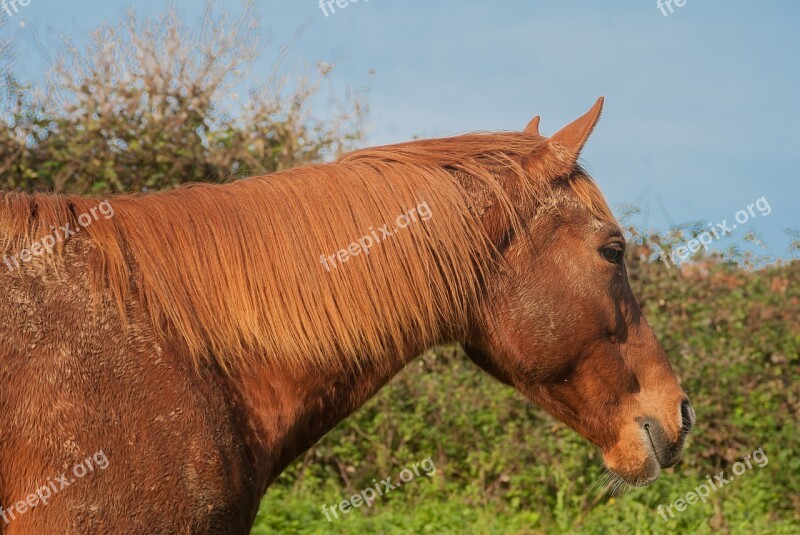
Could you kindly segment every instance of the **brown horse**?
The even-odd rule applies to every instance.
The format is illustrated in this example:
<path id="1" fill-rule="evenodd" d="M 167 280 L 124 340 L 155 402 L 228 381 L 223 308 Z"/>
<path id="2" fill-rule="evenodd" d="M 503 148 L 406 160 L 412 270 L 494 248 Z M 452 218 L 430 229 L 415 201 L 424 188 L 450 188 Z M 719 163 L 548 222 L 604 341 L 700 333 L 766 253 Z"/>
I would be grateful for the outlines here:
<path id="1" fill-rule="evenodd" d="M 601 112 L 602 98 L 589 112 L 548 139 L 538 134 L 538 117 L 521 133 L 473 134 L 356 151 L 334 163 L 315 165 L 222 185 L 195 185 L 147 196 L 118 196 L 102 202 L 88 198 L 5 193 L 0 204 L 0 412 L 0 529 L 6 533 L 247 533 L 266 488 L 286 466 L 366 401 L 420 352 L 435 344 L 461 342 L 476 364 L 498 379 L 514 387 L 600 448 L 607 468 L 630 485 L 646 485 L 677 460 L 695 416 L 630 289 L 623 260 L 625 239 L 595 184 L 576 162 Z"/>

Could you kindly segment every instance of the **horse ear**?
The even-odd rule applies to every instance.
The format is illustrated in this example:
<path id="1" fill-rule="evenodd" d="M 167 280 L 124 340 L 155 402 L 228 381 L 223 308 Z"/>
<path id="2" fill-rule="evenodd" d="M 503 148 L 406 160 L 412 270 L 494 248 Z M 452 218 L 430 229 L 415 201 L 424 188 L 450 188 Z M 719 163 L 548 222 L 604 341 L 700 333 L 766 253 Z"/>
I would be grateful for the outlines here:
<path id="1" fill-rule="evenodd" d="M 539 129 L 540 117 L 537 115 L 530 121 L 526 127 L 523 132 L 526 134 L 539 135 Z"/>
<path id="2" fill-rule="evenodd" d="M 602 111 L 604 101 L 604 97 L 600 97 L 594 105 L 587 113 L 559 131 L 550 138 L 551 144 L 557 146 L 560 158 L 563 162 L 571 166 L 575 164 L 583 147 L 599 119 Z"/>

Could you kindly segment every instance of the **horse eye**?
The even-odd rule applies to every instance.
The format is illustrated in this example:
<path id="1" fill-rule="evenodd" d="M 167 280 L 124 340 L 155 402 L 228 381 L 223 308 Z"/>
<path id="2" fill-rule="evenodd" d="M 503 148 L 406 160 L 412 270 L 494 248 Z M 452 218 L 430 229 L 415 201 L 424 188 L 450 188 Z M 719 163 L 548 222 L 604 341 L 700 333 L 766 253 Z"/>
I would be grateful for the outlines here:
<path id="1" fill-rule="evenodd" d="M 624 256 L 624 250 L 620 245 L 616 244 L 605 247 L 601 249 L 601 253 L 606 260 L 613 263 L 620 263 Z"/>

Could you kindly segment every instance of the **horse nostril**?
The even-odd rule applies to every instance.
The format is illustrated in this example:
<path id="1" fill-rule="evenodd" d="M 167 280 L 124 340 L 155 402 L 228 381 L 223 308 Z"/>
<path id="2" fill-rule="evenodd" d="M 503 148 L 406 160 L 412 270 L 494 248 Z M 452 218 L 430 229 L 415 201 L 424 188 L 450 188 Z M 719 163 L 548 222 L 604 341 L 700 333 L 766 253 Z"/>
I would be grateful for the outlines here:
<path id="1" fill-rule="evenodd" d="M 696 417 L 695 412 L 688 400 L 689 399 L 684 399 L 681 404 L 681 413 L 682 419 L 681 434 L 684 435 L 688 433 L 691 430 L 695 423 Z"/>

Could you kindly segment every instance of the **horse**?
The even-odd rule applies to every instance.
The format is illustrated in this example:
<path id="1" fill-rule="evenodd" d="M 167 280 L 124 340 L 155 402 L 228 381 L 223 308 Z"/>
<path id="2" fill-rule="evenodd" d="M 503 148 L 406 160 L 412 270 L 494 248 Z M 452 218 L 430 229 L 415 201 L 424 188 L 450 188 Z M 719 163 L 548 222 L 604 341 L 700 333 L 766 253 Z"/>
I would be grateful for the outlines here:
<path id="1" fill-rule="evenodd" d="M 467 134 L 358 150 L 336 160 L 220 184 L 200 183 L 151 194 L 119 194 L 107 199 L 5 191 L 0 202 L 0 410 L 4 416 L 0 442 L 0 530 L 4 533 L 248 533 L 266 489 L 289 464 L 360 406 L 426 348 L 458 342 L 475 364 L 547 411 L 597 447 L 610 474 L 631 485 L 648 485 L 678 460 L 695 415 L 629 286 L 624 259 L 626 239 L 597 185 L 577 161 L 603 110 L 602 97 L 587 113 L 548 138 L 539 134 L 537 115 L 523 131 Z"/>

